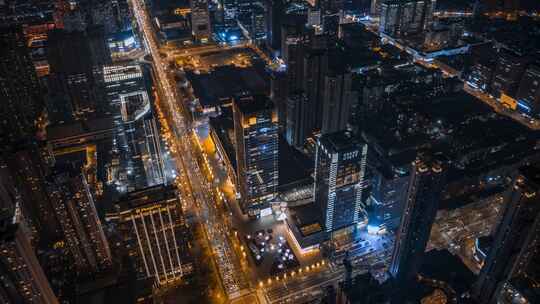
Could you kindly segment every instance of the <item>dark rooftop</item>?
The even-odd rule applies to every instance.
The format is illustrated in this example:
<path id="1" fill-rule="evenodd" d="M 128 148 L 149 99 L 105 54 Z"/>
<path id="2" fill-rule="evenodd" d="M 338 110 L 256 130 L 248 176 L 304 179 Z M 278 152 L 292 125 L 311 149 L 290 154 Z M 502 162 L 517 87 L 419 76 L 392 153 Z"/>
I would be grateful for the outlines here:
<path id="1" fill-rule="evenodd" d="M 265 95 L 250 95 L 248 96 L 236 97 L 234 103 L 243 114 L 251 114 L 256 113 L 261 111 L 270 110 L 274 108 L 273 102 L 270 98 Z"/>
<path id="2" fill-rule="evenodd" d="M 497 195 L 501 195 L 508 189 L 502 185 L 486 189 L 481 189 L 473 193 L 466 193 L 459 196 L 441 200 L 439 204 L 439 210 L 454 210 L 468 205 L 472 203 L 481 201 L 490 197 Z"/>
<path id="3" fill-rule="evenodd" d="M 86 133 L 98 132 L 110 130 L 114 129 L 114 118 L 111 117 L 107 118 L 99 118 L 86 121 L 78 121 L 71 124 L 65 124 L 47 127 L 47 140 L 61 140 L 68 137 L 78 136 L 82 136 Z"/>
<path id="4" fill-rule="evenodd" d="M 121 210 L 129 210 L 129 209 L 142 207 L 145 205 L 155 204 L 164 201 L 176 198 L 176 190 L 175 186 L 171 185 L 158 185 L 135 191 L 131 192 L 120 198 L 120 199 L 117 203 Z"/>
<path id="5" fill-rule="evenodd" d="M 345 131 L 338 132 L 322 135 L 319 139 L 320 144 L 325 147 L 326 150 L 330 151 L 330 153 L 336 153 L 358 148 L 358 140 L 353 137 L 352 133 Z"/>
<path id="6" fill-rule="evenodd" d="M 158 23 L 163 24 L 179 22 L 186 20 L 186 17 L 182 16 L 183 15 L 171 14 L 162 14 L 156 17 Z"/>
<path id="7" fill-rule="evenodd" d="M 422 265 L 419 271 L 421 275 L 430 279 L 433 279 L 445 282 L 450 285 L 452 289 L 454 289 L 458 296 L 469 290 L 475 281 L 476 277 L 463 263 L 460 258 L 452 254 L 446 250 L 431 250 L 425 254 Z"/>
<path id="8" fill-rule="evenodd" d="M 424 148 L 430 148 L 435 152 L 444 154 L 453 164 L 453 169 L 459 169 L 457 174 L 448 174 L 449 180 L 467 174 L 475 174 L 497 166 L 514 164 L 524 159 L 534 153 L 536 143 L 540 137 L 539 133 L 531 130 L 510 118 L 496 113 L 487 105 L 462 91 L 455 93 L 451 93 L 436 97 L 415 93 L 416 89 L 412 91 L 401 90 L 394 96 L 385 101 L 383 111 L 379 114 L 368 116 L 369 123 L 365 124 L 364 132 L 371 143 L 377 146 L 377 152 L 385 154 L 389 158 L 395 159 L 396 163 L 405 163 L 413 160 L 418 150 Z"/>
<path id="9" fill-rule="evenodd" d="M 66 166 L 79 169 L 79 172 L 82 167 L 86 165 L 87 159 L 86 150 L 77 150 L 79 151 L 75 151 L 68 153 L 64 153 L 60 155 L 55 155 L 55 164 L 58 166 Z"/>
<path id="10" fill-rule="evenodd" d="M 269 82 L 268 75 L 259 68 L 254 66 L 245 68 L 241 68 L 230 65 L 217 67 L 209 73 L 196 74 L 192 71 L 187 71 L 186 76 L 190 82 L 194 90 L 194 95 L 198 97 L 200 102 L 203 107 L 207 106 L 210 107 L 222 104 L 223 101 L 227 101 L 231 98 L 239 94 L 268 94 L 269 90 Z"/>
<path id="11" fill-rule="evenodd" d="M 489 253 L 490 250 L 493 243 L 493 236 L 489 235 L 487 236 L 483 236 L 478 238 L 477 240 L 479 249 L 484 253 L 486 254 Z"/>
<path id="12" fill-rule="evenodd" d="M 294 221 L 297 226 L 300 227 L 306 226 L 317 223 L 322 225 L 323 221 L 321 211 L 315 203 L 310 203 L 310 204 L 294 207 L 288 208 Z"/>

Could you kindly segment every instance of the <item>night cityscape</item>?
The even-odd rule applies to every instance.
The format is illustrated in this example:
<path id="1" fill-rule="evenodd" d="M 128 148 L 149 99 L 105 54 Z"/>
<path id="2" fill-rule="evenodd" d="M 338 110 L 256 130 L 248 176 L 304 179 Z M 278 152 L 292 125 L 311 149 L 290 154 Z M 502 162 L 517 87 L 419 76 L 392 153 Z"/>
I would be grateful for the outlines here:
<path id="1" fill-rule="evenodd" d="M 0 304 L 540 304 L 540 0 L 0 0 Z"/>

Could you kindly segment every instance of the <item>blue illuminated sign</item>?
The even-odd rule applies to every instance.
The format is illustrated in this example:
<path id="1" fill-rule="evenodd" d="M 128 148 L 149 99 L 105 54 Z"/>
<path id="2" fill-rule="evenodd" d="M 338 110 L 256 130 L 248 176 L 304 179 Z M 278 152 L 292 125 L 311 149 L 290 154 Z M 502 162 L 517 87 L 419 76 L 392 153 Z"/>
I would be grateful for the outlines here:
<path id="1" fill-rule="evenodd" d="M 529 113 L 531 112 L 531 108 L 526 101 L 520 99 L 517 103 L 519 110 L 523 112 Z"/>

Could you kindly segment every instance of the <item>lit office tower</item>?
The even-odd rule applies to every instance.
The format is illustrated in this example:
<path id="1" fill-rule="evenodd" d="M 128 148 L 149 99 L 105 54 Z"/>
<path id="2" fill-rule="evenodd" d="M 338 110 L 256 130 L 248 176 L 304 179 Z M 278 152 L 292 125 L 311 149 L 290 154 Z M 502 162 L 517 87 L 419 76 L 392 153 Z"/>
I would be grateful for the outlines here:
<path id="1" fill-rule="evenodd" d="M 241 204 L 243 211 L 252 216 L 266 215 L 269 210 L 269 202 L 277 196 L 278 176 L 278 128 L 277 113 L 271 100 L 263 95 L 236 97 L 233 104 L 234 127 L 236 142 L 236 148 L 238 188 L 241 196 Z"/>
<path id="2" fill-rule="evenodd" d="M 208 0 L 191 0 L 191 18 L 192 32 L 194 37 L 197 41 L 206 42 L 210 39 L 212 31 L 211 30 L 210 17 L 208 4 Z"/>
<path id="3" fill-rule="evenodd" d="M 104 85 L 109 104 L 110 110 L 113 115 L 116 125 L 112 151 L 114 156 L 118 161 L 119 166 L 112 168 L 109 181 L 128 191 L 145 188 L 163 182 L 163 169 L 159 143 L 158 132 L 153 115 L 143 70 L 139 64 L 128 63 L 108 66 L 104 66 L 103 71 Z"/>
<path id="4" fill-rule="evenodd" d="M 471 71 L 468 77 L 467 81 L 467 85 L 486 93 L 490 87 L 492 76 L 494 71 L 494 67 L 495 63 L 490 60 L 480 60 L 472 66 Z"/>
<path id="5" fill-rule="evenodd" d="M 323 135 L 317 141 L 315 161 L 315 172 L 314 195 L 316 203 L 320 206 L 324 219 L 325 231 L 335 233 L 348 232 L 354 229 L 354 225 L 366 219 L 365 207 L 362 202 L 367 156 L 368 145 L 352 137 L 351 133 L 344 131 L 334 133 Z"/>
<path id="6" fill-rule="evenodd" d="M 351 90 L 351 73 L 346 71 L 342 71 L 340 72 L 332 72 L 325 76 L 324 81 L 323 101 L 321 133 L 324 134 L 345 130 L 351 114 L 352 105 L 358 98 L 357 93 Z"/>
<path id="7" fill-rule="evenodd" d="M 491 82 L 491 94 L 498 98 L 505 94 L 510 96 L 514 96 L 518 88 L 526 67 L 527 59 L 510 51 L 505 50 L 501 50 L 497 58 L 497 63 Z"/>
<path id="8" fill-rule="evenodd" d="M 34 65 L 28 53 L 24 36 L 20 29 L 10 28 L 1 28 L 0 33 L 0 140 L 3 147 L 7 144 L 15 142 L 33 135 L 35 122 L 42 108 L 42 96 Z"/>
<path id="9" fill-rule="evenodd" d="M 402 287 L 409 282 L 414 282 L 421 263 L 422 258 L 430 235 L 431 227 L 435 218 L 444 184 L 444 171 L 441 164 L 437 161 L 432 159 L 431 155 L 427 154 L 422 154 L 413 162 L 411 175 L 407 197 L 395 243 L 392 259 L 389 271 L 391 275 L 395 278 L 398 285 Z"/>
<path id="10" fill-rule="evenodd" d="M 13 213 L 0 210 L 0 303 L 26 303 L 57 304 L 58 300 L 54 294 L 44 273 L 35 255 L 28 236 L 24 223 L 14 219 Z"/>
<path id="11" fill-rule="evenodd" d="M 403 207 L 406 200 L 409 181 L 410 177 L 406 166 L 401 167 L 381 167 L 375 174 L 372 183 L 371 197 L 372 217 L 370 219 L 368 228 L 371 231 L 386 231 L 392 233 L 399 228 Z"/>
<path id="12" fill-rule="evenodd" d="M 251 10 L 252 12 L 250 37 L 254 40 L 263 42 L 266 38 L 266 14 L 265 9 L 263 4 L 259 2 L 252 3 Z"/>
<path id="13" fill-rule="evenodd" d="M 515 182 L 501 221 L 498 226 L 494 236 L 494 242 L 479 275 L 473 290 L 476 297 L 481 303 L 498 303 L 497 298 L 501 293 L 505 294 L 509 288 L 517 290 L 529 285 L 538 287 L 539 270 L 540 240 L 540 168 L 531 166 L 521 167 Z M 537 303 L 534 302 L 517 301 L 512 303 Z"/>
<path id="14" fill-rule="evenodd" d="M 84 174 L 77 170 L 69 168 L 61 168 L 58 173 L 52 174 L 47 188 L 64 236 L 65 242 L 73 260 L 75 270 L 79 273 L 95 273 L 110 267 L 112 259 L 108 243 L 98 216 L 94 201 Z"/>
<path id="15" fill-rule="evenodd" d="M 379 31 L 394 37 L 404 36 L 421 33 L 423 31 L 431 25 L 433 16 L 433 9 L 436 5 L 436 1 L 428 0 L 382 0 L 381 9 Z"/>
<path id="16" fill-rule="evenodd" d="M 134 257 L 135 267 L 139 279 L 153 278 L 157 284 L 162 285 L 177 280 L 190 270 L 191 266 L 183 258 L 187 252 L 185 236 L 187 228 L 183 217 L 180 203 L 174 186 L 160 185 L 129 193 L 122 198 L 115 205 L 115 211 L 106 215 L 107 221 L 114 223 L 124 243 L 125 248 L 128 248 L 130 256 Z"/>
<path id="17" fill-rule="evenodd" d="M 422 20 L 425 8 L 424 5 L 425 1 L 405 1 L 402 7 L 401 21 L 400 30 L 401 33 L 416 33 L 420 32 L 423 28 L 423 20 Z"/>
<path id="18" fill-rule="evenodd" d="M 401 1 L 397 0 L 382 0 L 382 3 L 380 5 L 380 15 L 379 32 L 385 33 L 391 36 L 396 36 L 398 33 L 400 22 L 400 7 Z"/>
<path id="19" fill-rule="evenodd" d="M 222 3 L 223 17 L 224 24 L 228 26 L 233 26 L 236 24 L 236 20 L 238 15 L 238 0 L 223 0 L 219 2 Z"/>
<path id="20" fill-rule="evenodd" d="M 540 67 L 532 65 L 527 69 L 522 77 L 516 97 L 519 109 L 519 110 L 529 114 L 533 116 L 538 116 L 540 113 Z"/>

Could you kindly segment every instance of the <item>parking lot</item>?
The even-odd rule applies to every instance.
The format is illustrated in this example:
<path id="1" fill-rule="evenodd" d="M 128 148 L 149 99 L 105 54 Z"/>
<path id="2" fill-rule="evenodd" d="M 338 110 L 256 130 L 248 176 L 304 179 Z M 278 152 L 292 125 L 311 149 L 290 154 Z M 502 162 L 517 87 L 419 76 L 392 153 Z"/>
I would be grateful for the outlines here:
<path id="1" fill-rule="evenodd" d="M 274 232 L 271 228 L 266 230 L 259 230 L 252 234 L 245 234 L 242 238 L 242 240 L 245 245 L 254 265 L 259 271 L 267 276 L 273 276 L 294 268 L 300 266 L 297 258 L 293 252 L 284 236 Z"/>

